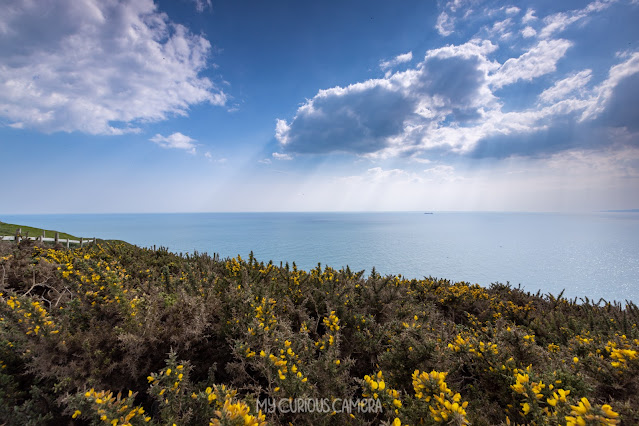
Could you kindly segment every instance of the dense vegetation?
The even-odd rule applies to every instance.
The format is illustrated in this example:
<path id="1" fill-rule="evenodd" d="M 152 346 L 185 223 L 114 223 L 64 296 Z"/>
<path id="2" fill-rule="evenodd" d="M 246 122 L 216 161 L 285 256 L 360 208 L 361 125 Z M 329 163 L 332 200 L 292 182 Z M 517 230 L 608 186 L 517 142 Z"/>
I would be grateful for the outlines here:
<path id="1" fill-rule="evenodd" d="M 488 288 L 438 279 L 407 280 L 402 277 L 318 267 L 307 272 L 288 265 L 264 264 L 251 257 L 221 260 L 204 254 L 176 256 L 165 249 L 151 250 L 120 243 L 105 243 L 70 250 L 23 241 L 20 246 L 0 242 L 0 423 L 21 425 L 62 424 L 169 424 L 184 425 L 233 424 L 457 424 L 639 424 L 639 314 L 634 304 L 578 302 L 559 297 L 534 295 L 497 283 Z M 256 400 L 290 398 L 373 401 L 381 410 L 336 407 L 338 412 L 257 412 Z"/>

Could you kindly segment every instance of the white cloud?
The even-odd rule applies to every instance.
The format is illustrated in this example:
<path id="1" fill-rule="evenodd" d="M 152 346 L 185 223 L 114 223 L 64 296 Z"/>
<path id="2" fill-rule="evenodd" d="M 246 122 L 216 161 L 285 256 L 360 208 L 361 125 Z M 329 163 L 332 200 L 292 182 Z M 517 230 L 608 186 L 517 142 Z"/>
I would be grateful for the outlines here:
<path id="1" fill-rule="evenodd" d="M 515 6 L 509 6 L 511 7 L 507 7 L 505 11 L 507 15 L 514 15 L 519 13 L 521 9 Z"/>
<path id="2" fill-rule="evenodd" d="M 441 12 L 437 20 L 435 27 L 440 34 L 445 37 L 451 35 L 454 31 L 455 25 L 454 18 L 450 17 L 446 12 Z"/>
<path id="3" fill-rule="evenodd" d="M 351 152 L 371 156 L 393 156 L 413 145 L 428 144 L 449 144 L 444 140 L 435 143 L 431 137 L 438 122 L 446 120 L 465 122 L 479 119 L 486 111 L 498 106 L 488 86 L 488 73 L 498 68 L 500 64 L 487 60 L 486 55 L 496 50 L 498 46 L 486 40 L 472 40 L 461 45 L 452 45 L 428 51 L 423 60 L 415 68 L 393 74 L 383 79 L 374 79 L 344 87 L 337 87 L 319 91 L 317 95 L 302 105 L 290 123 L 278 119 L 276 126 L 276 136 L 286 151 L 301 153 Z"/>
<path id="4" fill-rule="evenodd" d="M 488 30 L 488 34 L 492 37 L 498 35 L 501 39 L 505 39 L 511 36 L 513 34 L 509 30 L 512 26 L 512 19 L 510 18 L 503 19 L 505 20 L 495 22 L 492 27 Z"/>
<path id="5" fill-rule="evenodd" d="M 288 139 L 287 135 L 290 129 L 290 128 L 285 120 L 277 119 L 276 122 L 276 139 L 281 143 L 285 145 L 288 141 Z"/>
<path id="6" fill-rule="evenodd" d="M 272 152 L 272 157 L 276 159 L 277 160 L 291 160 L 293 159 L 291 155 L 284 153 L 280 153 L 274 152 L 273 154 Z"/>
<path id="7" fill-rule="evenodd" d="M 536 30 L 535 30 L 530 26 L 526 26 L 521 32 L 521 33 L 524 38 L 528 38 L 533 37 L 537 34 Z"/>
<path id="8" fill-rule="evenodd" d="M 460 36 L 462 33 L 472 34 L 476 37 L 504 40 L 508 40 L 521 31 L 519 27 L 520 20 L 519 16 L 522 11 L 518 6 L 510 5 L 495 7 L 489 7 L 491 3 L 481 0 L 470 0 L 461 8 L 461 3 L 456 5 L 450 2 L 440 7 L 440 11 L 435 28 L 441 35 L 447 36 L 458 30 Z M 521 19 L 525 23 L 537 19 L 534 15 L 534 10 L 529 9 Z M 477 24 L 481 25 L 477 32 Z"/>
<path id="9" fill-rule="evenodd" d="M 526 24 L 531 22 L 537 20 L 537 17 L 535 15 L 535 11 L 536 10 L 528 8 L 526 13 L 522 19 L 522 23 Z"/>
<path id="10" fill-rule="evenodd" d="M 567 26 L 576 21 L 582 18 L 583 16 L 569 14 L 568 13 L 561 12 L 544 18 L 544 23 L 546 24 L 540 33 L 540 37 L 546 38 L 552 35 L 553 33 L 563 31 Z"/>
<path id="11" fill-rule="evenodd" d="M 600 115 L 607 107 L 613 95 L 615 88 L 619 85 L 621 81 L 639 73 L 639 52 L 635 52 L 625 61 L 612 67 L 609 72 L 608 78 L 594 89 L 594 94 L 591 99 L 589 106 L 582 115 L 581 120 L 593 119 Z M 626 108 L 636 107 L 636 99 L 633 99 L 631 105 L 627 105 Z"/>
<path id="12" fill-rule="evenodd" d="M 376 183 L 391 181 L 398 181 L 406 183 L 411 182 L 421 182 L 421 180 L 415 173 L 411 173 L 401 169 L 393 169 L 385 170 L 380 167 L 373 167 L 375 168 L 368 169 L 364 179 Z"/>
<path id="13" fill-rule="evenodd" d="M 448 165 L 440 164 L 430 168 L 426 169 L 422 172 L 424 176 L 427 181 L 450 182 L 465 179 L 461 176 L 456 175 L 454 166 Z"/>
<path id="14" fill-rule="evenodd" d="M 204 12 L 207 8 L 212 11 L 212 1 L 210 0 L 193 0 L 195 4 L 196 8 L 196 9 L 199 13 Z"/>
<path id="15" fill-rule="evenodd" d="M 383 70 L 387 70 L 393 68 L 399 64 L 412 61 L 413 56 L 412 51 L 399 55 L 392 59 L 388 61 L 384 61 L 380 63 L 380 68 Z"/>
<path id="16" fill-rule="evenodd" d="M 331 150 L 350 152 L 371 151 L 383 147 L 387 136 L 400 132 L 406 115 L 412 108 L 413 100 L 407 99 L 400 89 L 400 82 L 393 79 L 374 79 L 344 87 L 336 87 L 325 90 L 320 90 L 316 96 L 301 106 L 290 124 L 282 120 L 277 120 L 276 137 L 285 148 L 292 152 L 324 152 Z"/>
<path id="17" fill-rule="evenodd" d="M 605 129 L 627 130 L 626 145 L 639 143 L 639 117 L 639 107 L 633 107 L 635 80 L 627 79 L 639 71 L 639 53 L 625 52 L 618 55 L 624 62 L 611 68 L 609 78 L 598 85 L 591 84 L 594 74 L 589 70 L 575 70 L 559 78 L 553 75 L 574 42 L 564 39 L 544 39 L 536 41 L 517 56 L 508 58 L 501 64 L 493 58 L 502 57 L 514 49 L 500 49 L 495 42 L 475 38 L 463 44 L 445 46 L 427 51 L 423 60 L 403 71 L 386 73 L 384 77 L 319 91 L 315 96 L 302 104 L 291 121 L 277 120 L 275 134 L 285 152 L 304 154 L 351 153 L 376 161 L 402 157 L 417 162 L 422 156 L 432 158 L 431 154 L 451 153 L 476 157 L 504 158 L 515 155 L 529 156 L 549 155 L 582 146 L 602 148 L 620 140 Z M 522 28 L 525 36 L 534 37 L 535 28 L 517 24 L 513 18 L 504 18 L 505 8 L 494 10 L 503 17 L 482 30 L 504 35 Z M 537 93 L 525 96 L 527 105 L 518 107 L 497 96 L 509 96 L 510 91 L 497 91 L 503 87 L 522 81 L 530 82 L 543 76 L 548 76 L 526 86 Z M 529 8 L 523 20 L 536 26 L 535 11 Z M 597 10 L 608 6 L 597 3 L 584 10 Z M 546 80 L 555 81 L 552 85 L 541 86 Z M 567 59 L 560 66 L 571 67 Z M 445 170 L 434 166 L 432 172 Z M 447 14 L 452 10 L 449 3 L 446 7 Z"/>
<path id="18" fill-rule="evenodd" d="M 482 57 L 497 50 L 498 46 L 490 41 L 486 40 L 473 39 L 468 42 L 460 45 L 449 45 L 439 48 L 429 50 L 426 54 L 426 58 L 438 57 L 445 58 L 460 57 L 466 59 L 474 57 Z"/>
<path id="19" fill-rule="evenodd" d="M 598 150 L 578 149 L 570 151 L 553 154 L 546 162 L 548 168 L 563 173 L 568 173 L 579 176 L 590 181 L 600 179 L 604 176 L 611 178 L 639 178 L 639 148 L 630 146 L 620 148 Z"/>
<path id="20" fill-rule="evenodd" d="M 543 91 L 539 96 L 540 101 L 547 103 L 550 103 L 558 101 L 575 92 L 583 89 L 590 80 L 592 76 L 591 70 L 587 69 L 564 79 L 558 81 L 551 87 Z"/>
<path id="21" fill-rule="evenodd" d="M 428 159 L 414 156 L 409 158 L 411 159 L 409 160 L 422 164 L 428 164 L 432 163 L 432 161 Z"/>
<path id="22" fill-rule="evenodd" d="M 500 21 L 495 22 L 492 27 L 492 32 L 503 33 L 512 24 L 512 20 L 511 18 L 507 18 L 507 19 Z"/>
<path id="23" fill-rule="evenodd" d="M 216 105 L 225 105 L 226 95 L 207 78 L 199 75 L 206 68 L 212 45 L 204 37 L 192 33 L 182 25 L 172 22 L 166 14 L 160 13 L 152 0 L 138 0 L 108 1 L 43 0 L 17 2 L 0 14 L 0 30 L 3 34 L 0 40 L 0 115 L 12 125 L 48 132 L 64 131 L 69 132 L 78 131 L 91 134 L 119 134 L 138 131 L 141 123 L 163 120 L 173 115 L 186 115 L 191 105 L 206 102 Z"/>
<path id="24" fill-rule="evenodd" d="M 195 140 L 179 132 L 176 132 L 166 137 L 159 134 L 157 134 L 149 140 L 164 148 L 171 149 L 179 149 L 184 150 L 194 155 L 196 151 Z M 206 152 L 205 157 L 210 158 L 210 153 Z"/>
<path id="25" fill-rule="evenodd" d="M 567 12 L 561 12 L 550 15 L 544 18 L 543 21 L 545 25 L 540 34 L 540 38 L 547 38 L 556 33 L 565 30 L 569 25 L 587 17 L 592 13 L 601 11 L 607 8 L 617 0 L 597 0 L 587 5 L 586 8 L 574 10 Z"/>
<path id="26" fill-rule="evenodd" d="M 382 167 L 377 167 L 369 168 L 365 173 L 337 178 L 337 182 L 352 184 L 398 185 L 410 185 L 414 184 L 454 182 L 464 180 L 464 177 L 457 174 L 454 167 L 450 165 L 440 164 L 421 171 L 410 171 L 398 168 L 386 169 Z"/>
<path id="27" fill-rule="evenodd" d="M 535 46 L 517 58 L 511 58 L 504 62 L 498 72 L 494 74 L 491 78 L 494 88 L 500 88 L 520 80 L 528 81 L 545 74 L 552 72 L 556 70 L 556 64 L 565 54 L 568 49 L 573 43 L 567 40 L 560 39 L 556 40 L 542 40 Z"/>
<path id="28" fill-rule="evenodd" d="M 463 3 L 464 3 L 464 0 L 452 0 L 448 2 L 446 6 L 448 8 L 453 12 L 454 12 L 461 8 Z"/>
<path id="29" fill-rule="evenodd" d="M 208 151 L 204 153 L 204 157 L 211 163 L 223 163 L 227 162 L 227 159 L 225 158 L 216 158 Z"/>

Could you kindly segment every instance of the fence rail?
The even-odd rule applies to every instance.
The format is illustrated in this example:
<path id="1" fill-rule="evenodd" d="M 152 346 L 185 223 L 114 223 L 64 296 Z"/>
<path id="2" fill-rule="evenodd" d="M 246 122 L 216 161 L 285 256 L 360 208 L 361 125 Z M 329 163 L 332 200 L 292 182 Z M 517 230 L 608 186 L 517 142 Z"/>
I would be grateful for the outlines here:
<path id="1" fill-rule="evenodd" d="M 85 244 L 90 244 L 96 242 L 96 238 L 91 239 L 87 239 L 81 238 L 78 240 L 67 238 L 60 238 L 58 232 L 55 232 L 55 237 L 46 237 L 46 231 L 43 231 L 42 235 L 37 237 L 29 236 L 27 231 L 26 235 L 21 235 L 21 230 L 22 229 L 18 228 L 15 235 L 11 236 L 0 236 L 0 241 L 15 241 L 17 245 L 21 240 L 28 240 L 46 242 L 54 242 L 55 244 L 62 243 L 66 243 L 66 247 L 69 248 L 70 244 L 79 244 L 81 248 Z"/>

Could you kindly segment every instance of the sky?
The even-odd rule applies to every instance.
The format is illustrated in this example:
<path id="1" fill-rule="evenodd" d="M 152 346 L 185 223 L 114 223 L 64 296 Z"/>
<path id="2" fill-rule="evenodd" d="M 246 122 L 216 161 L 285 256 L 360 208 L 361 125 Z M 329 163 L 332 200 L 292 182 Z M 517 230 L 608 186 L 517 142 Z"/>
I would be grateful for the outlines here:
<path id="1" fill-rule="evenodd" d="M 582 212 L 639 208 L 639 0 L 497 2 L 478 0 L 329 1 L 99 0 L 0 0 L 0 178 L 3 182 L 0 214 L 64 213 L 298 211 L 534 211 Z"/>

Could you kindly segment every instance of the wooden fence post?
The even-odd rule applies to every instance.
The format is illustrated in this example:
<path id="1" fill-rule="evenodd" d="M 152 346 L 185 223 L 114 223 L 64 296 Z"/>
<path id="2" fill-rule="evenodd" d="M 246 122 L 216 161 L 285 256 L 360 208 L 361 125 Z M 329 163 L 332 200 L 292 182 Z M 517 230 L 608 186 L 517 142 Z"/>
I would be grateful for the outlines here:
<path id="1" fill-rule="evenodd" d="M 84 238 L 80 237 L 80 246 L 82 249 L 83 245 L 83 239 Z"/>
<path id="2" fill-rule="evenodd" d="M 21 232 L 21 228 L 19 228 L 16 230 L 15 239 L 16 244 L 19 244 L 20 240 Z"/>
<path id="3" fill-rule="evenodd" d="M 59 232 L 56 231 L 55 233 L 54 240 L 54 244 L 57 245 L 59 241 Z"/>
<path id="4" fill-rule="evenodd" d="M 66 242 L 66 247 L 69 248 L 70 246 L 70 241 L 69 237 L 67 237 Z"/>
<path id="5" fill-rule="evenodd" d="M 43 244 L 46 237 L 46 232 L 47 231 L 43 230 L 41 242 L 42 240 Z"/>

